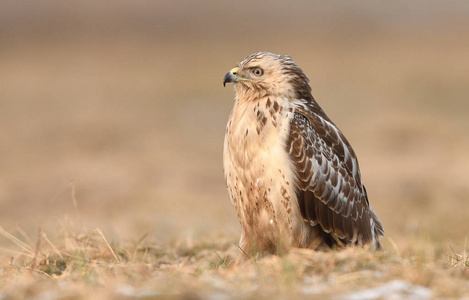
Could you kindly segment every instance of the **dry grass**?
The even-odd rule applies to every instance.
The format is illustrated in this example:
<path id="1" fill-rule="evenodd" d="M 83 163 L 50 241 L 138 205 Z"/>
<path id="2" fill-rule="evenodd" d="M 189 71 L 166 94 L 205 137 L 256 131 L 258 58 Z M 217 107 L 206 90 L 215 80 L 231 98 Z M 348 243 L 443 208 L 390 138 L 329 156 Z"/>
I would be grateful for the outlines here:
<path id="1" fill-rule="evenodd" d="M 162 243 L 155 241 L 152 235 L 145 235 L 136 240 L 118 244 L 110 242 L 98 228 L 92 231 L 77 230 L 69 223 L 52 242 L 44 231 L 38 230 L 37 242 L 23 234 L 21 230 L 11 233 L 1 229 L 0 234 L 12 244 L 3 251 L 0 281 L 3 287 L 1 296 L 16 299 L 28 297 L 66 298 L 81 299 L 168 297 L 180 299 L 214 299 L 237 298 L 241 299 L 278 298 L 315 298 L 344 297 L 350 293 L 378 286 L 391 281 L 402 280 L 416 286 L 426 287 L 433 297 L 455 298 L 469 295 L 469 268 L 466 248 L 459 252 L 452 249 L 438 249 L 430 243 L 423 241 L 415 241 L 403 249 L 385 239 L 385 250 L 376 252 L 359 248 L 328 252 L 319 252 L 303 249 L 295 249 L 285 256 L 271 256 L 239 261 L 238 250 L 233 240 L 222 238 L 192 241 L 188 240 Z"/>
<path id="2" fill-rule="evenodd" d="M 463 251 L 461 254 L 456 251 L 451 247 L 451 253 L 446 255 L 448 258 L 451 265 L 455 268 L 460 268 L 464 269 L 464 270 L 469 268 L 469 255 L 467 251 L 467 237 L 466 237 L 464 246 Z"/>

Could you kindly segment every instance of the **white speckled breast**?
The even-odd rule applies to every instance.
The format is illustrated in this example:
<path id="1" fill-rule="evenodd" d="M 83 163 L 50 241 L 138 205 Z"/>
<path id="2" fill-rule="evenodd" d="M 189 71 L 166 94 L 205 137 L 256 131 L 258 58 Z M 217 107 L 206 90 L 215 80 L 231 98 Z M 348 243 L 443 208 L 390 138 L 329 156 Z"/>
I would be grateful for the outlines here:
<path id="1" fill-rule="evenodd" d="M 285 143 L 288 138 L 290 121 L 293 116 L 293 111 L 288 100 L 265 97 L 253 102 L 243 101 L 236 101 L 227 126 L 224 148 L 224 165 L 225 177 L 231 201 L 237 212 L 239 220 L 243 229 L 240 245 L 245 250 L 262 252 L 283 249 L 287 250 L 292 246 L 293 236 L 298 236 L 304 225 L 299 211 L 294 188 L 292 163 L 285 149 Z"/>

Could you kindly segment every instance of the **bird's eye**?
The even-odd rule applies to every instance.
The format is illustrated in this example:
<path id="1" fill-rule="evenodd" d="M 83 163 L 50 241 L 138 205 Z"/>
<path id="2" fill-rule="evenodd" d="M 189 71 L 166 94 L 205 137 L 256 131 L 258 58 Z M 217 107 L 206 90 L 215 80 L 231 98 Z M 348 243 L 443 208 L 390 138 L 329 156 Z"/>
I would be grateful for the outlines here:
<path id="1" fill-rule="evenodd" d="M 259 76 L 263 75 L 264 72 L 263 71 L 261 68 L 254 68 L 253 70 L 252 68 L 252 73 L 257 76 Z"/>

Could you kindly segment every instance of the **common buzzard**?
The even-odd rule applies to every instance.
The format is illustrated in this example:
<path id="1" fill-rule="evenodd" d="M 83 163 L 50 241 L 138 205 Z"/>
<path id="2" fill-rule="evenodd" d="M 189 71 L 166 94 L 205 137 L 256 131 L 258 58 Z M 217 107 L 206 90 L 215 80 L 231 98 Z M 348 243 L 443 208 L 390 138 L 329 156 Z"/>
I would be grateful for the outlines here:
<path id="1" fill-rule="evenodd" d="M 233 82 L 236 94 L 235 103 L 227 125 L 224 146 L 224 173 L 232 205 L 236 209 L 242 232 L 239 245 L 242 250 L 251 254 L 284 253 L 293 247 L 318 249 L 371 243 L 373 247 L 380 247 L 379 237 L 385 235 L 382 224 L 369 203 L 366 190 L 361 178 L 358 162 L 354 151 L 343 134 L 324 112 L 313 97 L 308 78 L 289 56 L 260 52 L 249 55 L 225 75 L 223 83 Z"/>

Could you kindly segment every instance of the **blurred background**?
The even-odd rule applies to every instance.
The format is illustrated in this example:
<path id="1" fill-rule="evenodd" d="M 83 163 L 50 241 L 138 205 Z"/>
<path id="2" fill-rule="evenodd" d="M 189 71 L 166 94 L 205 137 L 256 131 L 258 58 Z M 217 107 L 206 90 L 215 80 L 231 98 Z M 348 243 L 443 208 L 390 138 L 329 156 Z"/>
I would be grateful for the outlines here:
<path id="1" fill-rule="evenodd" d="M 469 4 L 466 0 L 374 1 L 214 1 L 69 1 L 3 0 L 0 4 L 0 225 L 7 231 L 23 230 L 34 235 L 39 226 L 52 235 L 69 221 L 90 229 L 98 227 L 115 239 L 137 238 L 149 231 L 159 240 L 227 236 L 236 241 L 240 229 L 225 188 L 222 167 L 222 151 L 225 126 L 235 97 L 232 87 L 222 88 L 223 75 L 251 52 L 266 51 L 291 55 L 310 78 L 315 98 L 348 138 L 358 155 L 362 174 L 372 205 L 384 224 L 388 237 L 402 243 L 414 236 L 436 242 L 462 245 L 469 234 L 469 15 Z"/>

